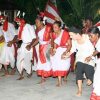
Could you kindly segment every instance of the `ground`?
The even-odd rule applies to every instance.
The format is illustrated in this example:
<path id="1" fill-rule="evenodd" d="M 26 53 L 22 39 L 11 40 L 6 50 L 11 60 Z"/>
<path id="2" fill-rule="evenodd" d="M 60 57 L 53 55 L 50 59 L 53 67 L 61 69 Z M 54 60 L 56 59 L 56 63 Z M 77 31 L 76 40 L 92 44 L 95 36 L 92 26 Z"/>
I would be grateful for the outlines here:
<path id="1" fill-rule="evenodd" d="M 18 73 L 17 73 L 13 76 L 5 77 L 1 77 L 0 80 L 0 100 L 89 100 L 92 89 L 92 86 L 86 86 L 86 82 L 84 80 L 83 87 L 83 93 L 81 97 L 77 97 L 75 96 L 77 89 L 76 83 L 75 80 L 75 73 L 72 73 L 72 72 L 69 74 L 67 83 L 63 83 L 63 86 L 61 87 L 56 87 L 56 84 L 55 86 L 57 79 L 55 78 L 48 78 L 46 83 L 41 85 L 39 84 L 38 83 L 40 79 L 40 77 L 37 77 L 36 72 L 33 72 L 33 76 L 29 79 L 26 77 L 24 77 L 26 78 L 20 81 L 16 80 L 18 77 Z M 0 75 L 2 74 L 1 72 Z M 26 74 L 24 75 L 26 76 Z"/>

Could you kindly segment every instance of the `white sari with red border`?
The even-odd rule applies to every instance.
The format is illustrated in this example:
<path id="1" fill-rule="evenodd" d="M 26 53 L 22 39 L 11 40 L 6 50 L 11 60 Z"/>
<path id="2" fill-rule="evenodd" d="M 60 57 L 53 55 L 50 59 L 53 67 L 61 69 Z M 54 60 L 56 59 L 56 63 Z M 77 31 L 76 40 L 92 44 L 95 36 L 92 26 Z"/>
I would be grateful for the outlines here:
<path id="1" fill-rule="evenodd" d="M 56 50 L 56 52 L 54 56 L 51 56 L 51 64 L 53 72 L 53 75 L 54 77 L 59 76 L 66 76 L 68 74 L 70 66 L 70 58 L 65 59 L 61 59 L 61 55 L 67 50 L 67 39 L 70 39 L 68 38 L 70 37 L 66 38 L 66 40 L 65 44 L 62 45 L 63 41 L 64 41 L 66 36 L 68 36 L 68 33 L 63 30 L 61 30 L 61 33 L 54 41 L 58 46 Z"/>
<path id="2" fill-rule="evenodd" d="M 50 31 L 50 27 L 48 26 L 46 26 L 38 32 L 39 42 L 39 53 L 38 57 L 37 70 L 37 74 L 40 76 L 44 77 L 48 77 L 52 75 L 51 66 L 50 61 L 48 56 L 49 52 L 48 54 L 50 39 L 49 40 Z"/>
<path id="3" fill-rule="evenodd" d="M 90 100 L 100 100 L 100 58 L 98 58 L 96 62 L 96 69 L 94 75 L 93 86 L 93 90 Z M 99 39 L 95 47 L 96 47 L 96 50 L 100 52 L 100 39 Z"/>

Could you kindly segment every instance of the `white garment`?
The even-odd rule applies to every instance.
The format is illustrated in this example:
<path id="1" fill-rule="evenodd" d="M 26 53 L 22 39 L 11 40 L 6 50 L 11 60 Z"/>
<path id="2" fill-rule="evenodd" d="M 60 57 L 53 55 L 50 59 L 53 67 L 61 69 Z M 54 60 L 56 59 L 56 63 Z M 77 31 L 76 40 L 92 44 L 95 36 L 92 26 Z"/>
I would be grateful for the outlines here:
<path id="1" fill-rule="evenodd" d="M 1 55 L 4 47 L 4 42 L 2 43 L 0 43 L 0 57 L 1 59 Z M 0 38 L 3 34 L 3 33 L 0 26 Z M 2 64 L 0 64 L 0 70 L 2 68 Z"/>
<path id="2" fill-rule="evenodd" d="M 66 51 L 66 48 L 58 47 L 56 50 L 56 52 L 54 56 L 51 56 L 51 62 L 52 70 L 55 71 L 69 71 L 70 65 L 70 58 L 63 60 L 65 59 L 61 59 L 61 55 L 64 54 L 62 53 Z"/>
<path id="3" fill-rule="evenodd" d="M 28 24 L 26 24 L 23 29 L 22 34 L 22 42 L 23 42 L 21 46 L 18 50 L 17 61 L 17 67 L 20 74 L 24 68 L 29 75 L 31 72 L 32 62 L 31 64 L 33 50 L 31 49 L 29 52 L 26 48 L 26 47 L 31 41 L 32 43 L 32 40 L 36 38 L 35 33 L 35 32 L 32 26 Z"/>
<path id="4" fill-rule="evenodd" d="M 8 22 L 8 30 L 6 31 L 3 30 L 3 27 L 1 27 L 2 30 L 4 35 L 5 41 L 6 43 L 12 40 L 13 40 L 13 39 L 15 36 L 16 34 L 17 36 L 14 25 L 13 24 Z"/>
<path id="5" fill-rule="evenodd" d="M 10 64 L 12 68 L 16 67 L 14 66 L 15 62 L 15 57 L 14 56 L 15 52 L 13 44 L 12 47 L 8 47 L 6 43 L 5 42 L 4 47 L 2 50 L 2 53 L 0 57 L 0 63 L 4 65 L 9 65 Z"/>
<path id="6" fill-rule="evenodd" d="M 0 28 L 0 36 L 4 35 L 3 34 L 1 27 Z"/>
<path id="7" fill-rule="evenodd" d="M 86 63 L 93 66 L 95 65 L 95 63 L 92 59 L 91 61 L 87 63 L 88 62 L 85 62 L 85 58 L 91 56 L 92 55 L 94 51 L 94 47 L 90 41 L 88 35 L 83 35 L 84 39 L 85 37 L 85 42 L 83 44 L 79 44 L 76 40 L 72 40 L 72 44 L 71 53 L 76 52 L 76 62 L 78 62 Z"/>
<path id="8" fill-rule="evenodd" d="M 93 88 L 94 88 L 93 92 L 96 93 L 97 96 L 100 96 L 100 58 L 98 58 L 96 62 L 96 69 L 94 75 Z M 96 45 L 97 46 L 95 46 L 97 51 L 100 52 L 100 39 L 99 39 Z"/>
<path id="9" fill-rule="evenodd" d="M 17 52 L 18 52 L 17 59 L 17 68 L 20 74 L 21 74 L 21 73 L 23 70 L 24 68 L 29 75 L 31 73 L 31 69 L 32 63 L 31 64 L 32 57 L 32 48 L 29 52 L 26 48 L 26 46 L 29 44 L 22 43 L 21 47 L 19 48 Z"/>
<path id="10" fill-rule="evenodd" d="M 35 58 L 34 60 L 34 66 L 33 64 L 32 69 L 33 71 L 37 71 L 37 63 Z M 39 45 L 38 43 L 35 47 L 36 50 L 37 58 L 39 58 Z"/>
<path id="11" fill-rule="evenodd" d="M 14 66 L 15 62 L 15 56 L 14 58 L 15 52 L 13 44 L 11 47 L 9 47 L 7 46 L 7 42 L 12 41 L 16 34 L 14 25 L 10 23 L 8 23 L 8 30 L 6 31 L 3 30 L 3 26 L 1 26 L 1 29 L 3 33 L 4 39 L 5 37 L 5 42 L 3 50 L 1 52 L 0 63 L 5 65 L 9 65 L 10 64 L 12 68 L 16 67 Z"/>
<path id="12" fill-rule="evenodd" d="M 51 62 L 52 70 L 55 71 L 69 71 L 70 65 L 70 58 L 65 59 L 61 59 L 61 55 L 68 49 L 64 47 L 58 47 L 56 50 L 56 52 L 54 56 L 51 56 Z M 54 41 L 55 43 L 59 45 L 60 44 L 63 33 L 64 30 L 62 30 L 60 36 L 59 34 L 59 38 L 58 36 Z"/>
<path id="13" fill-rule="evenodd" d="M 32 42 L 32 39 L 36 38 L 35 31 L 33 27 L 29 24 L 25 24 L 25 25 L 22 32 L 22 39 L 23 43 L 28 43 Z M 20 29 L 20 27 L 18 30 L 18 34 Z"/>
<path id="14" fill-rule="evenodd" d="M 45 63 L 41 63 L 39 56 L 38 55 L 38 59 L 37 70 L 48 71 L 52 70 L 51 69 L 49 58 L 47 56 L 49 44 L 49 41 L 44 41 L 43 38 L 46 27 L 45 27 L 38 32 L 39 42 L 40 45 L 45 45 L 44 52 L 46 58 L 46 62 Z M 38 52 L 39 52 L 39 51 L 38 50 Z"/>

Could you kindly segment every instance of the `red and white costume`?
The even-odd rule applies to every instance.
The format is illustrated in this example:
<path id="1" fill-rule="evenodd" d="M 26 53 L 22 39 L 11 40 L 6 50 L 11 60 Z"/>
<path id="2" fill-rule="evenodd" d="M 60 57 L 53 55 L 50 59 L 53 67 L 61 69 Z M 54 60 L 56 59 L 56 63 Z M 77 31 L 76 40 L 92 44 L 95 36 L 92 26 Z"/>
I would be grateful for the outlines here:
<path id="1" fill-rule="evenodd" d="M 91 96 L 90 100 L 100 100 L 100 58 L 98 58 L 96 62 L 96 69 L 94 74 L 93 87 L 93 92 Z M 99 53 L 100 51 L 100 39 L 99 39 L 95 46 L 96 49 Z"/>
<path id="2" fill-rule="evenodd" d="M 5 37 L 5 42 L 4 47 L 0 56 L 0 63 L 4 65 L 9 65 L 10 64 L 13 69 L 15 66 L 14 67 L 15 63 L 15 59 L 14 55 L 15 57 L 15 52 L 14 45 L 13 45 L 10 47 L 7 46 L 7 43 L 10 41 L 12 41 L 16 34 L 14 25 L 10 23 L 7 21 L 5 21 L 3 25 L 2 27 L 1 25 L 1 29 L 3 33 L 4 39 Z"/>
<path id="3" fill-rule="evenodd" d="M 48 46 L 50 42 L 50 35 L 51 27 L 47 26 L 43 26 L 45 27 L 38 32 L 39 42 L 39 53 L 38 60 L 37 69 L 37 73 L 38 75 L 43 77 L 47 77 L 51 76 L 52 73 L 51 70 L 50 62 L 47 56 L 48 50 Z"/>
<path id="4" fill-rule="evenodd" d="M 57 44 L 56 52 L 54 56 L 51 56 L 51 64 L 53 72 L 53 75 L 54 77 L 59 76 L 66 76 L 68 74 L 70 66 L 70 58 L 66 59 L 67 60 L 61 59 L 61 55 L 67 50 L 67 42 L 70 38 L 68 32 L 64 30 L 61 30 L 61 32 L 59 36 L 58 37 L 54 34 L 56 33 L 53 33 L 54 43 Z"/>
<path id="5" fill-rule="evenodd" d="M 29 52 L 26 48 L 26 46 L 32 42 L 32 40 L 36 38 L 35 32 L 33 27 L 30 25 L 25 23 L 25 22 L 22 18 L 21 20 L 16 18 L 15 20 L 18 21 L 20 21 L 21 25 L 19 27 L 18 32 L 18 36 L 19 40 L 22 40 L 22 43 L 20 48 L 18 49 L 17 54 L 18 54 L 17 57 L 17 68 L 20 74 L 21 74 L 23 70 L 24 68 L 29 75 L 31 72 L 32 63 L 31 63 L 33 51 L 32 47 L 30 51 Z"/>

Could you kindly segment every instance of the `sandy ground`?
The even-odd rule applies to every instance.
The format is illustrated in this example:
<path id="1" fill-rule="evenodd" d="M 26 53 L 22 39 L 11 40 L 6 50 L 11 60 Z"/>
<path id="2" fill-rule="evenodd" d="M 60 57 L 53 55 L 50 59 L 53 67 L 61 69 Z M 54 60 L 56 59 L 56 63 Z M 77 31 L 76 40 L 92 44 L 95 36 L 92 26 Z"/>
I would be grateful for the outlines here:
<path id="1" fill-rule="evenodd" d="M 72 73 L 72 72 L 69 74 L 67 83 L 63 83 L 63 86 L 61 87 L 56 87 L 56 83 L 57 79 L 55 78 L 48 78 L 46 82 L 43 84 L 42 85 L 38 84 L 38 83 L 40 79 L 40 77 L 37 77 L 36 72 L 33 72 L 33 74 L 31 78 L 29 80 L 26 76 L 26 75 L 25 73 L 25 77 L 24 79 L 20 81 L 16 80 L 18 78 L 18 74 L 17 72 L 14 76 L 2 77 L 0 79 L 0 100 L 89 100 L 92 89 L 92 86 L 86 86 L 86 81 L 84 81 L 83 86 L 83 93 L 81 97 L 76 97 L 75 95 L 77 91 L 77 88 L 75 78 L 75 73 Z M 2 75 L 1 71 L 0 74 L 1 75 Z"/>

